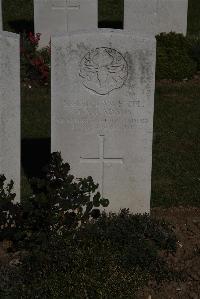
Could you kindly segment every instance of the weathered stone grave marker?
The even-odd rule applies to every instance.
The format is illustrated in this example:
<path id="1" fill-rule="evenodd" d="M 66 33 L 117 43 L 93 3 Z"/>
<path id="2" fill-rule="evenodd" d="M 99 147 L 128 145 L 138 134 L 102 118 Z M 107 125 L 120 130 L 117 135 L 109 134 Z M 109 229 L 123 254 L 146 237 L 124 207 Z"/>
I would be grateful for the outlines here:
<path id="1" fill-rule="evenodd" d="M 60 33 L 69 32 L 77 30 L 93 30 L 97 29 L 98 25 L 98 0 L 34 0 L 34 13 L 35 33 L 41 33 L 40 47 L 47 46 L 49 43 L 51 35 L 56 33 Z"/>
<path id="2" fill-rule="evenodd" d="M 187 31 L 187 24 L 188 4 L 188 0 L 158 0 L 157 11 L 158 11 L 157 16 L 157 22 L 158 26 L 157 27 L 156 34 L 158 34 L 161 32 L 167 32 L 167 33 L 171 31 L 179 33 L 186 35 Z"/>
<path id="3" fill-rule="evenodd" d="M 157 24 L 157 1 L 159 0 L 124 0 L 124 29 L 131 32 L 137 32 L 143 34 L 151 34 L 155 35 Z"/>
<path id="4" fill-rule="evenodd" d="M 134 31 L 139 32 L 143 34 L 151 34 L 155 35 L 163 32 L 167 33 L 171 31 L 179 33 L 183 33 L 185 36 L 187 29 L 187 20 L 188 0 L 124 0 L 124 29 L 128 31 Z"/>
<path id="5" fill-rule="evenodd" d="M 122 158 L 105 158 L 104 153 L 105 153 L 104 149 L 105 137 L 104 135 L 98 135 L 99 146 L 98 153 L 99 153 L 99 157 L 97 158 L 82 158 L 81 156 L 81 163 L 95 163 L 100 164 L 101 174 L 99 184 L 101 196 L 104 197 L 104 168 L 106 163 L 109 164 L 122 164 L 124 163 Z"/>
<path id="6" fill-rule="evenodd" d="M 70 22 L 69 17 L 70 19 L 70 14 L 73 14 L 73 10 L 80 10 L 80 0 L 74 0 L 70 2 L 66 0 L 63 4 L 61 2 L 59 6 L 59 3 L 52 5 L 52 10 L 59 10 L 63 11 L 64 9 L 65 17 L 65 24 L 64 28 L 65 28 L 67 32 L 70 31 Z"/>
<path id="7" fill-rule="evenodd" d="M 20 199 L 20 133 L 20 77 L 19 36 L 15 34 L 6 32 L 0 32 L 0 111 L 1 115 L 0 148 L 1 157 L 0 162 L 0 173 L 5 175 L 9 182 L 13 178 L 15 185 L 15 191 L 17 195 L 16 200 L 19 201 Z"/>
<path id="8" fill-rule="evenodd" d="M 52 39 L 52 151 L 61 151 L 64 160 L 69 162 L 73 174 L 77 177 L 92 176 L 95 181 L 99 183 L 99 189 L 103 196 L 110 199 L 110 207 L 111 211 L 117 211 L 121 208 L 128 208 L 133 212 L 149 212 L 150 208 L 151 178 L 152 148 L 154 98 L 154 88 L 156 45 L 154 37 L 147 37 L 126 33 L 122 30 L 105 30 L 90 32 L 74 33 L 69 35 L 55 36 Z"/>

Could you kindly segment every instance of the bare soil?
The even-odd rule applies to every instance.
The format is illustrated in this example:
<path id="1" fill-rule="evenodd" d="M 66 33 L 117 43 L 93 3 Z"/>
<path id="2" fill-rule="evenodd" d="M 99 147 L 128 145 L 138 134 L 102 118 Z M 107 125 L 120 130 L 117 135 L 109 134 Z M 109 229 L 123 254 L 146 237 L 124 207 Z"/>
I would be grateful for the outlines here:
<path id="1" fill-rule="evenodd" d="M 184 281 L 176 281 L 166 282 L 161 285 L 158 285 L 154 282 L 150 282 L 148 287 L 137 295 L 137 299 L 174 299 L 178 298 L 185 299 L 200 299 L 200 208 L 186 207 L 175 207 L 167 209 L 157 208 L 152 208 L 152 216 L 158 219 L 164 219 L 172 225 L 178 239 L 178 248 L 177 253 L 173 256 L 168 257 L 168 263 L 174 270 L 183 271 L 184 277 Z"/>

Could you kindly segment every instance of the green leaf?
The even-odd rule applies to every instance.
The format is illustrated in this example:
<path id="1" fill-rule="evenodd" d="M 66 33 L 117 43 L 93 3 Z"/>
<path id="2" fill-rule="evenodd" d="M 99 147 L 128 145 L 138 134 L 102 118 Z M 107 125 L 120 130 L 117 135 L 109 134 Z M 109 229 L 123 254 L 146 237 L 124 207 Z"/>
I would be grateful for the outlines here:
<path id="1" fill-rule="evenodd" d="M 98 193 L 94 195 L 93 200 L 94 207 L 99 207 L 100 205 L 100 200 L 101 196 L 99 192 L 96 192 Z"/>
<path id="2" fill-rule="evenodd" d="M 104 207 L 108 207 L 109 203 L 109 200 L 104 198 L 101 198 L 100 200 L 100 204 Z"/>

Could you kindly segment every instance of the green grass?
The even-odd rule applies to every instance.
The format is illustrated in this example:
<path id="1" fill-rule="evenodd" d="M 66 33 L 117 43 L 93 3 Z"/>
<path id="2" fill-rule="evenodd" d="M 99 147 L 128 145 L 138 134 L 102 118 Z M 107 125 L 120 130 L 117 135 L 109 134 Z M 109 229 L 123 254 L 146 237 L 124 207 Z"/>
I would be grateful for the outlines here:
<path id="1" fill-rule="evenodd" d="M 23 30 L 22 28 L 29 28 L 29 30 L 33 29 L 33 1 L 31 0 L 2 0 L 3 20 L 3 25 L 4 30 L 14 32 L 24 31 Z"/>
<path id="2" fill-rule="evenodd" d="M 188 35 L 193 35 L 200 36 L 200 1 L 198 0 L 189 0 L 188 5 L 188 31 L 187 29 Z"/>
<path id="3" fill-rule="evenodd" d="M 199 116 L 200 112 L 200 85 L 189 82 L 170 85 L 166 83 L 156 88 L 154 124 L 153 164 L 152 181 L 152 206 L 164 205 L 165 206 L 185 204 L 192 205 L 200 205 L 200 145 L 199 141 L 200 129 L 200 120 Z"/>
<path id="4" fill-rule="evenodd" d="M 22 120 L 21 129 L 22 139 L 35 139 L 50 138 L 50 87 L 31 87 L 31 88 L 27 87 L 23 87 L 21 93 L 22 102 L 21 113 Z"/>
<path id="5" fill-rule="evenodd" d="M 101 27 L 105 27 L 122 28 L 123 26 L 123 9 L 124 1 L 122 0 L 99 0 L 99 5 L 98 9 L 99 13 L 99 26 L 104 25 Z"/>

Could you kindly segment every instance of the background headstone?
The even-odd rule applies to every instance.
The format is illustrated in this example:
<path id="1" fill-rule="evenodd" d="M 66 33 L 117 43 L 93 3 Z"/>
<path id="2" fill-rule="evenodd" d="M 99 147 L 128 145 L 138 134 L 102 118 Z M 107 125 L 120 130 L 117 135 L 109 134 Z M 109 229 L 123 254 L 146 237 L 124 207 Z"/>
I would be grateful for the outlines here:
<path id="1" fill-rule="evenodd" d="M 188 0 L 124 0 L 124 29 L 128 31 L 134 31 L 139 32 L 143 34 L 151 34 L 155 35 L 164 32 L 168 33 L 172 31 L 174 32 L 186 34 L 187 28 L 187 18 L 188 4 Z"/>
<path id="2" fill-rule="evenodd" d="M 2 10 L 2 0 L 0 0 L 0 30 L 2 30 L 3 26 L 3 22 L 2 19 L 3 21 Z"/>
<path id="3" fill-rule="evenodd" d="M 158 0 L 158 6 L 157 11 L 158 9 L 157 19 L 158 29 L 155 34 L 159 34 L 161 32 L 167 32 L 167 33 L 171 31 L 179 33 L 186 35 L 187 31 L 187 22 L 188 4 L 188 0 Z"/>
<path id="4" fill-rule="evenodd" d="M 124 0 L 124 29 L 131 32 L 137 32 L 143 34 L 151 34 L 155 35 L 156 30 L 157 14 L 157 0 Z"/>
<path id="5" fill-rule="evenodd" d="M 0 137 L 0 173 L 5 175 L 9 182 L 13 178 L 15 185 L 15 191 L 17 194 L 16 200 L 19 201 L 20 197 L 20 127 L 20 63 L 19 36 L 15 34 L 6 32 L 0 32 L 0 120 L 1 124 Z"/>
<path id="6" fill-rule="evenodd" d="M 57 33 L 69 32 L 79 30 L 96 30 L 98 27 L 98 0 L 34 0 L 34 19 L 35 33 L 41 33 L 40 47 L 46 46 L 49 44 L 50 38 L 52 34 Z"/>
<path id="7" fill-rule="evenodd" d="M 99 30 L 99 32 L 87 33 L 79 33 L 52 38 L 52 123 L 51 127 L 52 141 L 52 151 L 61 151 L 63 158 L 70 164 L 72 173 L 77 177 L 83 177 L 92 176 L 95 181 L 99 183 L 99 189 L 103 196 L 111 200 L 109 208 L 113 211 L 117 211 L 121 208 L 128 208 L 133 212 L 150 212 L 151 176 L 153 119 L 154 99 L 156 43 L 154 38 L 141 37 L 127 34 L 120 30 Z"/>

